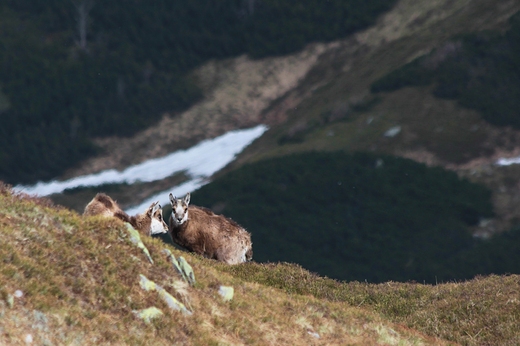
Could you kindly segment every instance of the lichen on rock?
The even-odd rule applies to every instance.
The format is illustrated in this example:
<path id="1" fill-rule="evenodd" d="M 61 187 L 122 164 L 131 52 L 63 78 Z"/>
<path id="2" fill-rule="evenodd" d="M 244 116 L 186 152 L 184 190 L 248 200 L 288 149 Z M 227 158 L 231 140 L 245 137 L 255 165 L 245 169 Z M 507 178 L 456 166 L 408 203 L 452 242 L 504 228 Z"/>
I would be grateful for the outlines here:
<path id="1" fill-rule="evenodd" d="M 138 310 L 134 310 L 132 311 L 136 317 L 140 318 L 141 319 L 146 323 L 150 323 L 153 319 L 157 318 L 163 315 L 162 311 L 156 307 L 145 308 L 147 309 Z"/>
<path id="2" fill-rule="evenodd" d="M 129 224 L 127 222 L 126 226 L 128 231 L 130 235 L 130 241 L 134 244 L 139 248 L 142 249 L 149 261 L 153 264 L 154 262 L 149 252 L 149 251 L 144 244 L 141 239 L 139 232 Z"/>
<path id="3" fill-rule="evenodd" d="M 183 304 L 170 294 L 162 287 L 154 282 L 145 277 L 144 275 L 140 274 L 140 285 L 144 290 L 149 291 L 154 291 L 154 290 L 158 292 L 160 298 L 173 310 L 180 311 L 186 315 L 192 315 L 192 312 L 187 309 L 184 304 Z"/>

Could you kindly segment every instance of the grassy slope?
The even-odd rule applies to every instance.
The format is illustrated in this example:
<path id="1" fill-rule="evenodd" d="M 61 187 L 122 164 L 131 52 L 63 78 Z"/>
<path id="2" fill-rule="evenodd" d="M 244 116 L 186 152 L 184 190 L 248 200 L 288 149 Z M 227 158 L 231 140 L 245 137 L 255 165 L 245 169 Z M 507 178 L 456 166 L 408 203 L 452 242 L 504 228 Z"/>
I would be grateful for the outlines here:
<path id="1" fill-rule="evenodd" d="M 176 256 L 183 255 L 193 267 L 197 280 L 194 288 L 182 283 L 161 251 L 166 245 L 156 239 L 146 238 L 144 242 L 156 263 L 152 265 L 146 260 L 142 252 L 129 241 L 124 224 L 118 221 L 95 218 L 83 218 L 74 212 L 51 207 L 47 201 L 13 194 L 3 185 L 0 189 L 0 343 L 13 345 L 24 344 L 30 334 L 35 344 L 151 344 L 164 345 L 173 343 L 202 345 L 239 344 L 256 345 L 279 344 L 303 345 L 314 344 L 332 345 L 347 344 L 367 345 L 384 344 L 395 345 L 448 344 L 441 340 L 395 323 L 374 310 L 307 294 L 303 295 L 284 291 L 258 280 L 245 279 L 227 272 L 231 268 L 170 248 Z M 194 311 L 192 317 L 170 311 L 155 292 L 146 292 L 139 287 L 139 273 L 159 284 Z M 131 311 L 147 308 L 155 305 L 164 312 L 163 316 L 147 324 L 136 318 Z M 224 302 L 217 293 L 220 284 L 234 287 L 235 297 L 229 302 Z M 269 270 L 270 266 L 251 263 L 234 268 L 240 270 Z M 17 289 L 24 294 L 20 297 L 12 297 Z M 316 284 L 320 284 L 322 279 L 316 278 Z M 312 333 L 318 333 L 320 337 L 316 338 Z"/>
<path id="2" fill-rule="evenodd" d="M 289 293 L 308 294 L 331 301 L 345 302 L 352 306 L 364 307 L 376 310 L 389 319 L 425 333 L 466 345 L 518 345 L 520 341 L 520 333 L 517 327 L 520 317 L 519 305 L 520 301 L 520 275 L 479 277 L 466 282 L 456 282 L 427 285 L 416 283 L 405 283 L 389 282 L 375 285 L 357 282 L 342 283 L 326 278 L 318 277 L 302 269 L 298 266 L 286 263 L 274 263 L 269 265 L 260 265 L 256 264 L 252 267 L 222 267 L 225 271 L 243 279 L 279 288 Z"/>
<path id="3" fill-rule="evenodd" d="M 295 265 L 280 263 L 227 266 L 170 248 L 176 256 L 183 255 L 194 268 L 197 280 L 195 288 L 183 285 L 160 251 L 168 245 L 147 237 L 144 241 L 155 261 L 154 265 L 149 264 L 141 251 L 129 242 L 124 225 L 118 221 L 95 218 L 83 218 L 70 210 L 52 208 L 44 201 L 21 196 L 14 196 L 3 187 L 0 196 L 0 294 L 0 343 L 21 344 L 29 333 L 37 344 L 97 344 L 101 343 L 154 344 L 246 344 L 250 345 L 279 344 L 305 345 L 309 344 L 408 345 L 459 343 L 469 345 L 511 345 L 520 342 L 519 320 L 520 276 L 492 276 L 461 283 L 446 283 L 435 285 L 390 282 L 378 285 L 355 282 L 344 283 L 317 276 Z M 145 292 L 138 285 L 140 273 L 160 284 L 195 312 L 189 317 L 169 310 L 154 292 Z M 134 317 L 131 311 L 150 307 L 158 306 L 166 315 L 147 325 Z M 234 286 L 235 296 L 231 302 L 223 302 L 217 293 L 219 285 Z M 14 298 L 13 308 L 8 307 L 9 298 L 17 289 L 23 292 L 22 298 Z M 319 333 L 320 339 L 313 338 L 308 332 Z"/>

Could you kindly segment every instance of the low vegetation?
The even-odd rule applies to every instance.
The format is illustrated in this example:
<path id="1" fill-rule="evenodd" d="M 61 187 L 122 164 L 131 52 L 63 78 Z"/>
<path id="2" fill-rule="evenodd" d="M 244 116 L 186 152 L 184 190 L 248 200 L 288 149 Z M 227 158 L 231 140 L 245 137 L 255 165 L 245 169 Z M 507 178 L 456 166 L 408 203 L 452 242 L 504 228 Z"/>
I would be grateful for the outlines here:
<path id="1" fill-rule="evenodd" d="M 387 282 L 379 284 L 372 284 L 364 282 L 340 282 L 313 274 L 296 265 L 287 263 L 271 263 L 269 264 L 258 264 L 248 267 L 221 267 L 221 270 L 246 280 L 281 289 L 292 294 L 311 295 L 318 298 L 338 302 L 345 302 L 352 306 L 365 307 L 379 312 L 391 320 L 430 335 L 434 335 L 464 345 L 517 345 L 520 341 L 520 334 L 516 326 L 520 320 L 519 306 L 520 302 L 520 276 L 516 275 L 478 277 L 468 281 L 446 282 L 433 285 L 414 283 Z"/>
<path id="2" fill-rule="evenodd" d="M 94 217 L 85 218 L 64 208 L 57 209 L 47 201 L 24 195 L 14 195 L 8 187 L 1 185 L 0 198 L 0 326 L 0 343 L 9 345 L 36 344 L 71 344 L 94 345 L 102 344 L 161 345 L 181 344 L 190 345 L 244 344 L 251 345 L 285 344 L 298 345 L 318 344 L 323 345 L 343 344 L 370 345 L 380 344 L 403 345 L 434 344 L 443 345 L 447 342 L 392 322 L 377 312 L 343 302 L 335 302 L 307 295 L 291 294 L 259 282 L 251 282 L 229 273 L 217 262 L 179 251 L 153 238 L 142 238 L 154 262 L 150 263 L 143 252 L 131 242 L 125 226 L 121 221 Z M 194 286 L 187 285 L 177 273 L 164 252 L 165 247 L 177 257 L 183 256 L 192 267 L 196 277 Z M 160 298 L 162 293 L 144 290 L 142 275 L 160 286 L 183 304 L 192 314 L 173 310 Z M 234 294 L 230 300 L 229 289 L 225 299 L 218 293 L 222 286 L 233 287 Z M 236 266 L 253 268 L 256 264 L 249 263 Z M 139 316 L 151 317 L 148 321 L 142 320 Z M 149 282 L 145 288 L 154 286 Z"/>

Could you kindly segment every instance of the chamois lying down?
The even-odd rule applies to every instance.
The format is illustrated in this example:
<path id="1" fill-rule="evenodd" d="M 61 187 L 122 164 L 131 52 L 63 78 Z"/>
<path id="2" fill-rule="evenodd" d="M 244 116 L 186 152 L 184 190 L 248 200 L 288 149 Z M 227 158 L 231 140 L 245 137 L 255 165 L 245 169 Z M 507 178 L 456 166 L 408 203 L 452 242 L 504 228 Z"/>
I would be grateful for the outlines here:
<path id="1" fill-rule="evenodd" d="M 171 202 L 172 209 L 172 213 L 169 220 L 169 227 L 173 241 L 188 250 L 212 259 L 232 264 L 242 263 L 251 260 L 253 253 L 252 248 L 251 235 L 247 231 L 232 220 L 221 215 L 217 215 L 210 210 L 202 207 L 194 206 L 189 206 L 190 200 L 190 196 L 189 192 L 183 199 L 178 199 L 170 193 L 169 197 Z"/>
<path id="2" fill-rule="evenodd" d="M 130 216 L 120 208 L 116 202 L 109 196 L 103 193 L 99 193 L 86 205 L 83 215 L 87 216 L 100 215 L 107 217 L 115 217 L 129 223 L 142 234 L 147 235 L 159 234 L 164 233 L 168 233 L 168 227 L 163 218 L 161 205 L 157 202 L 152 203 L 143 214 L 138 214 L 135 216 Z"/>

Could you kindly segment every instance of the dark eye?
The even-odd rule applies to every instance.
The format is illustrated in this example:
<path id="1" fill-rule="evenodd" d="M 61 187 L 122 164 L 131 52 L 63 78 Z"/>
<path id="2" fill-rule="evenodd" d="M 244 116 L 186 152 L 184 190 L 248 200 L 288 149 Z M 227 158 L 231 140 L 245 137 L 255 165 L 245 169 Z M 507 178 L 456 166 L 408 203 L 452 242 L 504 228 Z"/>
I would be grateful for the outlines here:
<path id="1" fill-rule="evenodd" d="M 162 215 L 159 214 L 158 216 L 159 220 L 162 220 Z"/>

